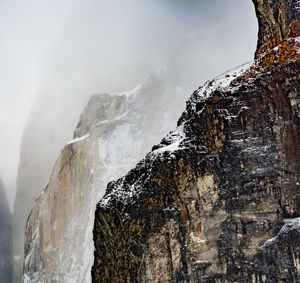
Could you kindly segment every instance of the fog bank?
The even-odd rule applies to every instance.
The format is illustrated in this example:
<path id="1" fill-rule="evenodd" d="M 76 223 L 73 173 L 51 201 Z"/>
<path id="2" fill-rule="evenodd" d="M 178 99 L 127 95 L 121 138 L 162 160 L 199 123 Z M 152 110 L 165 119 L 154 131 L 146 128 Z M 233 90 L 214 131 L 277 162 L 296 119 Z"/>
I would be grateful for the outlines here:
<path id="1" fill-rule="evenodd" d="M 15 193 L 15 183 L 21 137 L 30 110 L 36 100 L 33 112 L 42 111 L 41 127 L 61 113 L 68 113 L 63 129 L 58 129 L 58 135 L 66 136 L 59 142 L 60 148 L 66 140 L 70 138 L 79 113 L 92 93 L 124 91 L 133 87 L 141 82 L 154 70 L 160 68 L 174 50 L 184 43 L 186 37 L 196 33 L 201 41 L 201 47 L 196 54 L 191 54 L 195 65 L 201 65 L 201 72 L 195 80 L 194 86 L 223 69 L 234 67 L 238 63 L 250 60 L 254 51 L 256 38 L 256 21 L 251 1 L 245 0 L 206 0 L 198 1 L 166 0 L 94 1 L 72 0 L 54 1 L 47 0 L 41 1 L 35 0 L 23 1 L 19 0 L 7 1 L 0 1 L 0 33 L 2 41 L 0 48 L 1 65 L 0 108 L 2 135 L 0 143 L 2 149 L 2 157 L 0 163 L 0 173 L 8 191 L 8 196 L 11 206 Z M 38 109 L 47 100 L 47 109 Z M 220 54 L 225 55 L 220 63 Z"/>

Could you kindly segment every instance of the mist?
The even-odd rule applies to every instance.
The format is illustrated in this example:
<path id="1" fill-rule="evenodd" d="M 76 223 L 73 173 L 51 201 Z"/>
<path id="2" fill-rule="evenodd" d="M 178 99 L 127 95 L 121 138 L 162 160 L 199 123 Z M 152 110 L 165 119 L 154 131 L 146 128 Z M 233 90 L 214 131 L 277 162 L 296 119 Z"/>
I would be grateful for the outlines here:
<path id="1" fill-rule="evenodd" d="M 201 41 L 201 47 L 196 54 L 192 54 L 192 63 L 201 65 L 202 71 L 195 80 L 194 88 L 210 77 L 244 62 L 252 59 L 256 43 L 256 21 L 251 1 L 247 0 L 232 0 L 228 1 L 212 0 L 194 1 L 166 0 L 88 1 L 76 0 L 52 1 L 46 0 L 42 1 L 32 0 L 26 2 L 21 0 L 7 1 L 1 0 L 0 5 L 0 33 L 2 41 L 0 48 L 1 65 L 0 104 L 2 136 L 0 143 L 2 150 L 2 157 L 0 163 L 0 174 L 6 187 L 10 206 L 13 204 L 21 138 L 30 110 L 43 112 L 42 120 L 38 121 L 42 126 L 51 123 L 52 117 L 66 113 L 64 127 L 60 129 L 59 125 L 55 125 L 57 132 L 53 138 L 60 140 L 60 149 L 71 136 L 80 112 L 92 93 L 117 92 L 132 88 L 146 79 L 151 72 L 162 67 L 179 46 L 184 44 L 186 38 L 197 35 L 197 41 Z M 43 103 L 47 104 L 47 109 L 40 109 Z"/>
<path id="2" fill-rule="evenodd" d="M 1 152 L 0 167 L 0 176 L 5 186 L 10 209 L 14 208 L 14 255 L 20 255 L 17 274 L 22 268 L 22 260 L 24 224 L 35 199 L 47 182 L 55 161 L 64 145 L 71 140 L 80 114 L 91 96 L 96 93 L 122 92 L 133 88 L 142 83 L 155 72 L 164 68 L 172 69 L 172 77 L 165 78 L 176 84 L 176 77 L 180 71 L 180 84 L 186 94 L 185 99 L 197 88 L 207 80 L 227 70 L 253 59 L 256 46 L 257 26 L 254 8 L 250 0 L 122 0 L 86 0 L 42 0 L 0 0 L 0 34 L 1 38 L 0 53 L 0 125 L 2 129 L 0 143 Z M 19 193 L 15 203 L 16 187 Z"/>

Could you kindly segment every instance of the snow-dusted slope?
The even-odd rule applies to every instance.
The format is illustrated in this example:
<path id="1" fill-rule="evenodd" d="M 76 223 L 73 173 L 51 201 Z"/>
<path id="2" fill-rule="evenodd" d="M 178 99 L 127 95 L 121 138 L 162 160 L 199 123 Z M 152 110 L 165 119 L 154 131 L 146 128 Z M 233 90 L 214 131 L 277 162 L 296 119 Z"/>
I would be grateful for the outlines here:
<path id="1" fill-rule="evenodd" d="M 202 101 L 205 102 L 215 90 L 223 91 L 227 90 L 233 80 L 248 70 L 253 64 L 253 62 L 249 62 L 222 74 L 218 76 L 214 79 L 206 82 L 206 83 L 192 94 L 188 101 L 189 102 L 187 107 L 200 115 L 202 110 L 196 110 L 196 104 Z M 154 146 L 151 152 L 147 154 L 145 160 L 140 161 L 142 163 L 146 160 L 155 160 L 160 158 L 163 159 L 164 154 L 175 154 L 179 150 L 187 149 L 191 145 L 186 143 L 186 137 L 184 129 L 186 121 L 168 133 L 162 140 L 160 144 Z M 109 206 L 113 206 L 113 202 L 121 200 L 125 203 L 137 200 L 142 187 L 134 185 L 130 187 L 130 191 L 122 182 L 126 178 L 124 177 L 119 180 L 120 182 L 100 200 L 99 204 L 104 207 Z M 188 121 L 188 116 L 185 110 L 180 120 L 184 117 Z M 233 91 L 234 87 L 229 88 Z"/>
<path id="2" fill-rule="evenodd" d="M 95 259 L 92 271 L 93 282 L 285 282 L 299 282 L 300 242 L 299 218 L 300 212 L 299 177 L 300 170 L 299 161 L 300 157 L 299 112 L 298 102 L 300 61 L 295 61 L 287 65 L 256 73 L 250 78 L 253 69 L 235 80 L 228 88 L 226 82 L 220 90 L 213 81 L 194 93 L 187 103 L 187 107 L 178 123 L 178 127 L 163 139 L 150 153 L 122 178 L 110 183 L 105 195 L 97 205 L 94 229 Z M 211 86 L 204 97 L 202 91 Z M 228 81 L 234 77 L 228 74 Z M 224 81 L 221 76 L 217 81 Z"/>

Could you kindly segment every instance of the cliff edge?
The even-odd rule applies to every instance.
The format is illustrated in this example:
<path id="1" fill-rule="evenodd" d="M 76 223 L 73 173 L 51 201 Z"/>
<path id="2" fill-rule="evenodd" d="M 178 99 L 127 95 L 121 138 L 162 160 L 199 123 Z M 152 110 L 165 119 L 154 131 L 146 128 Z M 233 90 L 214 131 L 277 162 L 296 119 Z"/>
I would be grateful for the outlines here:
<path id="1" fill-rule="evenodd" d="M 241 67 L 206 83 L 203 87 L 195 91 L 187 102 L 186 109 L 180 118 L 177 127 L 124 177 L 109 184 L 105 195 L 98 204 L 95 215 L 94 230 L 95 259 L 92 271 L 93 282 L 300 282 L 300 162 L 300 78 L 299 31 L 300 1 L 253 0 L 259 23 L 259 36 L 254 65 Z"/>
<path id="2" fill-rule="evenodd" d="M 49 182 L 35 202 L 27 221 L 25 234 L 25 238 L 23 283 L 30 282 L 91 282 L 91 269 L 93 262 L 93 253 L 94 249 L 92 233 L 96 203 L 104 194 L 107 183 L 117 177 L 121 177 L 141 159 L 154 143 L 159 141 L 175 123 L 176 116 L 182 111 L 181 106 L 185 99 L 180 87 L 170 82 L 170 74 L 167 70 L 152 74 L 143 84 L 128 92 L 112 94 L 102 94 L 92 96 L 88 104 L 81 115 L 74 134 L 74 139 L 65 146 L 54 166 Z M 162 110 L 167 103 L 169 107 L 166 111 Z"/>

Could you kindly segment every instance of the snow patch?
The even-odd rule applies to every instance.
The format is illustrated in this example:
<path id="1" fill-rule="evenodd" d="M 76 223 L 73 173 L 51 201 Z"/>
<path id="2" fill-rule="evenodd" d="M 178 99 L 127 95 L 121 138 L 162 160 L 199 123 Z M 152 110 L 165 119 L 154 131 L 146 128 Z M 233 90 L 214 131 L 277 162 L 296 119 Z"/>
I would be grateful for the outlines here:
<path id="1" fill-rule="evenodd" d="M 142 86 L 142 84 L 140 84 L 138 85 L 132 89 L 128 91 L 119 93 L 113 93 L 110 95 L 114 96 L 118 96 L 122 95 L 127 96 L 131 96 L 137 94 L 137 92 L 139 92 L 141 90 Z"/>
<path id="2" fill-rule="evenodd" d="M 250 69 L 250 68 L 253 64 L 253 61 L 246 63 L 236 68 L 230 70 L 218 76 L 212 80 L 206 82 L 203 86 L 199 88 L 197 92 L 197 96 L 199 96 L 204 99 L 209 97 L 214 91 L 223 89 L 229 87 L 230 83 L 236 78 L 238 77 L 245 72 Z"/>
<path id="3" fill-rule="evenodd" d="M 207 243 L 206 242 L 206 240 L 194 235 L 193 231 L 190 235 L 191 236 L 191 240 L 196 243 L 200 245 L 203 244 Z"/>
<path id="4" fill-rule="evenodd" d="M 88 138 L 89 137 L 89 133 L 81 137 L 74 139 L 67 144 L 71 144 L 79 142 L 84 140 Z"/>
<path id="5" fill-rule="evenodd" d="M 290 219 L 286 219 L 284 220 L 285 224 L 279 233 L 282 233 L 293 230 L 300 229 L 300 217 L 298 218 Z"/>
<path id="6" fill-rule="evenodd" d="M 180 149 L 180 145 L 181 143 L 185 138 L 186 137 L 184 131 L 184 124 L 181 125 L 171 132 L 169 133 L 165 139 L 170 144 L 166 145 L 165 145 L 157 149 L 152 152 L 154 154 L 160 154 L 164 152 L 173 152 L 179 149 Z"/>
<path id="7" fill-rule="evenodd" d="M 284 222 L 285 223 L 284 225 L 279 232 L 278 235 L 272 238 L 267 240 L 260 248 L 260 249 L 264 249 L 269 248 L 274 245 L 279 241 L 279 237 L 294 230 L 299 230 L 300 228 L 300 216 L 299 218 L 289 219 L 285 219 Z"/>

